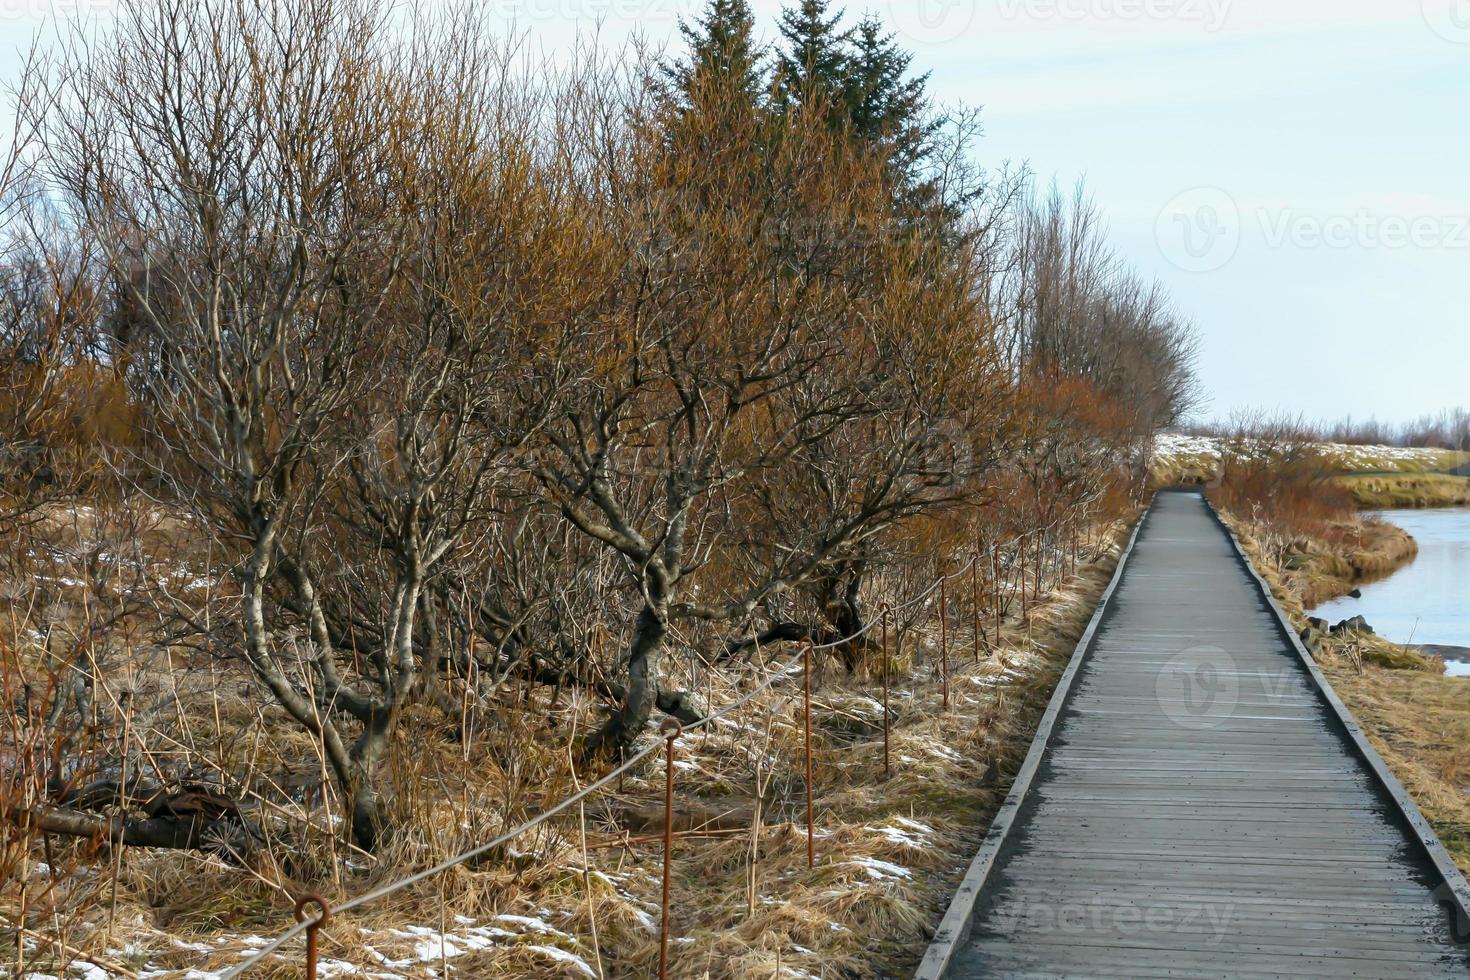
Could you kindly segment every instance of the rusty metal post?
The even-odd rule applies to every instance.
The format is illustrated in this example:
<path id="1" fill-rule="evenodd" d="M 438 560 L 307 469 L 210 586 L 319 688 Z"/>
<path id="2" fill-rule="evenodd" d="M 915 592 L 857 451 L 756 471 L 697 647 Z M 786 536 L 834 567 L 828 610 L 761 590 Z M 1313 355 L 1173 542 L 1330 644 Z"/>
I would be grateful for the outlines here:
<path id="1" fill-rule="evenodd" d="M 666 764 L 661 911 L 659 969 L 659 980 L 668 980 L 668 956 L 670 932 L 671 862 L 674 835 L 673 830 L 674 821 L 673 812 L 675 743 L 682 731 L 682 726 L 676 718 L 666 718 L 659 728 L 666 738 Z"/>
<path id="2" fill-rule="evenodd" d="M 998 543 L 992 543 L 991 549 L 992 563 L 992 593 L 995 631 L 996 631 L 995 647 L 1000 648 L 1003 623 L 1002 590 L 1000 556 Z"/>
<path id="3" fill-rule="evenodd" d="M 319 930 L 330 920 L 331 912 L 329 904 L 325 898 L 316 893 L 305 893 L 296 902 L 294 913 L 298 923 L 306 922 L 306 906 L 313 903 L 319 907 L 321 913 L 306 926 L 306 967 L 305 976 L 306 980 L 316 980 L 318 973 L 318 958 L 319 954 L 318 939 Z"/>
<path id="4" fill-rule="evenodd" d="M 813 768 L 812 763 L 811 706 L 811 679 L 813 643 L 808 639 L 804 645 L 804 704 L 806 807 L 807 839 L 807 853 L 809 869 L 814 867 Z"/>
<path id="5" fill-rule="evenodd" d="M 890 725 L 889 706 L 889 684 L 890 656 L 888 648 L 890 617 L 890 607 L 885 603 L 881 609 L 882 623 L 882 690 L 884 779 L 888 780 L 891 776 L 889 746 Z"/>
<path id="6" fill-rule="evenodd" d="M 973 649 L 974 661 L 978 664 L 980 660 L 981 635 L 982 629 L 981 622 L 978 575 L 978 571 L 981 555 L 977 542 L 977 547 L 972 556 L 971 569 L 972 603 L 973 637 Z"/>
<path id="7" fill-rule="evenodd" d="M 946 578 L 940 577 L 940 608 L 942 703 L 943 710 L 948 710 L 950 705 L 947 634 L 947 595 Z"/>

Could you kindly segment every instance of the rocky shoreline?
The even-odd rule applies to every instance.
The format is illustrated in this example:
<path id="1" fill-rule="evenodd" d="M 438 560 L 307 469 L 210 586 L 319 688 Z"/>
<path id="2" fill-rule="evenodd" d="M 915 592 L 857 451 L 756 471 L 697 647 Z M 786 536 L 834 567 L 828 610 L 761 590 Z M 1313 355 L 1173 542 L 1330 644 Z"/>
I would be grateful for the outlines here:
<path id="1" fill-rule="evenodd" d="M 1470 647 L 1438 644 L 1408 644 L 1408 648 L 1426 655 L 1435 656 L 1445 660 L 1466 663 L 1470 663 Z"/>

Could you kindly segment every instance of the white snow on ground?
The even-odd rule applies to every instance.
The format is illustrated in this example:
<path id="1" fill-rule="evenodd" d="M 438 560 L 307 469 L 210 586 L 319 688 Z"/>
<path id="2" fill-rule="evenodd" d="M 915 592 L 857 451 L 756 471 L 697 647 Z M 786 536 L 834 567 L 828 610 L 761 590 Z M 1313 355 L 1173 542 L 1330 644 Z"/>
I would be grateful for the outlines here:
<path id="1" fill-rule="evenodd" d="M 931 755 L 950 761 L 961 761 L 963 756 L 949 747 L 937 741 L 926 741 L 924 747 Z"/>
<path id="2" fill-rule="evenodd" d="M 865 830 L 880 835 L 890 843 L 915 849 L 924 849 L 931 843 L 927 835 L 932 834 L 932 829 L 918 822 L 899 819 L 895 822 L 903 823 L 905 827 L 881 826 L 866 826 Z"/>
<path id="3" fill-rule="evenodd" d="M 912 872 L 904 867 L 874 858 L 866 857 L 858 857 L 846 863 L 862 868 L 874 879 L 880 881 L 888 881 L 912 878 Z"/>
<path id="4" fill-rule="evenodd" d="M 1188 455 L 1197 455 L 1220 456 L 1220 440 L 1213 437 L 1200 437 L 1174 433 L 1161 433 L 1155 438 L 1154 453 L 1155 458 L 1165 458 Z"/>
<path id="5" fill-rule="evenodd" d="M 1436 462 L 1438 450 L 1380 445 L 1354 445 L 1323 443 L 1320 448 L 1324 453 L 1340 462 L 1345 468 L 1367 470 L 1384 468 L 1385 463 L 1410 462 L 1428 465 Z M 1160 433 L 1155 439 L 1153 458 L 1159 461 L 1171 461 L 1184 457 L 1201 457 L 1218 460 L 1221 456 L 1223 448 L 1230 440 L 1223 437 L 1193 436 L 1176 433 Z"/>
<path id="6" fill-rule="evenodd" d="M 502 914 L 495 917 L 496 921 L 520 925 L 530 930 L 557 936 L 576 943 L 577 939 L 569 934 L 553 927 L 544 921 L 539 919 L 516 915 Z"/>
<path id="7" fill-rule="evenodd" d="M 567 963 L 573 966 L 586 976 L 595 978 L 596 974 L 589 964 L 579 956 L 557 947 L 536 945 L 531 945 L 526 948 L 551 958 L 560 962 Z"/>
<path id="8" fill-rule="evenodd" d="M 481 924 L 460 914 L 454 917 L 455 928 L 443 932 L 429 927 L 413 925 L 381 931 L 360 929 L 371 963 L 353 963 L 343 960 L 323 959 L 318 966 L 322 978 L 361 976 L 385 980 L 405 980 L 418 976 L 438 974 L 429 965 L 449 961 L 472 952 L 498 948 L 524 949 L 595 979 L 597 973 L 577 951 L 585 948 L 577 938 L 551 925 L 539 917 L 505 914 L 494 917 L 493 924 Z M 267 939 L 251 935 L 221 937 L 219 947 L 173 940 L 176 948 L 202 955 L 237 946 L 237 955 L 243 959 L 268 943 Z M 137 973 L 143 980 L 219 980 L 223 973 L 194 969 L 164 968 L 150 963 Z M 89 964 L 76 962 L 65 980 L 107 980 L 109 973 Z M 371 943 L 401 949 L 407 940 L 413 943 L 406 955 L 389 956 Z M 63 980 L 35 973 L 28 980 Z M 293 959 L 290 951 L 274 956 L 284 962 Z M 383 972 L 366 972 L 368 966 L 376 966 Z"/>

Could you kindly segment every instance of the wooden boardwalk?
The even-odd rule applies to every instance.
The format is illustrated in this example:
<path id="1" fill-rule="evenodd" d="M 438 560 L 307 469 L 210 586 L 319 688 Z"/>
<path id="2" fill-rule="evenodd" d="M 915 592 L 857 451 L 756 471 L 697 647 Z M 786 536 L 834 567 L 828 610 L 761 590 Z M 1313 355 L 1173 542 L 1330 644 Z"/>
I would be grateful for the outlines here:
<path id="1" fill-rule="evenodd" d="M 1158 495 L 1056 694 L 1020 774 L 919 971 L 920 978 L 1002 976 L 1248 977 L 1255 976 L 1409 977 L 1470 976 L 1464 879 L 1293 637 L 1260 581 L 1198 493 Z"/>

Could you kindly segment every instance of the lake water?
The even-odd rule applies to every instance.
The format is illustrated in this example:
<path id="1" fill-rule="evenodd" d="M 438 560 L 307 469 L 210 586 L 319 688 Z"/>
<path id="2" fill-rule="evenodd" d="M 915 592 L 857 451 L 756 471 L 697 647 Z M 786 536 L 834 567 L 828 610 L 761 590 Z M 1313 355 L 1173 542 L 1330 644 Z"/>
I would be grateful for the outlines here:
<path id="1" fill-rule="evenodd" d="M 1361 586 L 1362 599 L 1342 598 L 1320 605 L 1314 614 L 1333 623 L 1361 613 L 1376 632 L 1397 643 L 1431 644 L 1470 648 L 1470 508 L 1395 510 L 1379 512 L 1379 516 L 1405 529 L 1417 540 L 1419 551 L 1416 560 L 1384 580 Z M 1470 677 L 1470 662 L 1447 660 L 1448 673 Z"/>

